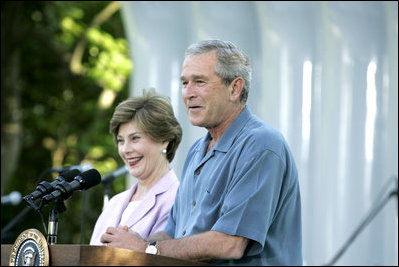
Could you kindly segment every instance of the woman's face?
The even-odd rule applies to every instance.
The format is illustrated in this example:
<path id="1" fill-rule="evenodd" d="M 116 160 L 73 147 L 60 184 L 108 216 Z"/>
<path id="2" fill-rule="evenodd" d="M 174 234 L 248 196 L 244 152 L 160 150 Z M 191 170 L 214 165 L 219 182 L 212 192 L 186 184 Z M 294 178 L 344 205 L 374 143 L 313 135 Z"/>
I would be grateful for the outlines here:
<path id="1" fill-rule="evenodd" d="M 146 135 L 139 129 L 134 121 L 131 121 L 120 125 L 117 137 L 118 153 L 128 167 L 130 174 L 140 180 L 144 180 L 154 176 L 156 177 L 158 169 L 165 164 L 166 156 L 161 152 L 166 147 L 167 143 L 156 143 Z"/>

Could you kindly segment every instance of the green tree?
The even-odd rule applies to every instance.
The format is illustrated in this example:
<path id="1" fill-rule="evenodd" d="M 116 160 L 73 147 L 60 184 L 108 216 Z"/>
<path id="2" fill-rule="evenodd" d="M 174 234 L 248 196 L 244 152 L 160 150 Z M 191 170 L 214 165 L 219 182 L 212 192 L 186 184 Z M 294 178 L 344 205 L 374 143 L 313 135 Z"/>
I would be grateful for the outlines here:
<path id="1" fill-rule="evenodd" d="M 122 165 L 112 138 L 108 131 L 109 122 L 115 105 L 128 96 L 128 80 L 133 66 L 130 58 L 120 13 L 120 3 L 107 1 L 2 1 L 1 6 L 1 190 L 3 195 L 15 190 L 25 195 L 33 191 L 38 183 L 42 180 L 52 181 L 58 174 L 46 172 L 50 167 L 89 163 L 103 175 Z M 103 205 L 103 187 L 99 185 L 86 191 L 74 193 L 71 198 L 65 201 L 66 211 L 60 214 L 58 232 L 58 243 L 88 243 L 95 221 L 100 213 Z M 35 228 L 43 232 L 52 205 L 42 208 L 42 220 L 39 213 L 30 211 L 3 236 L 3 228 L 26 207 L 25 202 L 15 206 L 2 206 L 1 212 L 2 234 L 2 243 L 13 243 L 20 232 L 30 228 Z M 113 183 L 110 194 L 124 190 L 124 179 L 119 179 Z"/>

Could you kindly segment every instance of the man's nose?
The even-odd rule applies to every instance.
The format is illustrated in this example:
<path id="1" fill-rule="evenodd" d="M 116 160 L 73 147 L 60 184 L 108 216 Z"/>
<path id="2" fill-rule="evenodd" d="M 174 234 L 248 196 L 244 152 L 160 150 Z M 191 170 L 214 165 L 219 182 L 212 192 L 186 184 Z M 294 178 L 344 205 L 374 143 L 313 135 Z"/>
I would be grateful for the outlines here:
<path id="1" fill-rule="evenodd" d="M 187 82 L 184 87 L 183 90 L 183 97 L 187 99 L 188 99 L 192 98 L 195 94 L 195 87 L 194 87 L 192 82 Z"/>

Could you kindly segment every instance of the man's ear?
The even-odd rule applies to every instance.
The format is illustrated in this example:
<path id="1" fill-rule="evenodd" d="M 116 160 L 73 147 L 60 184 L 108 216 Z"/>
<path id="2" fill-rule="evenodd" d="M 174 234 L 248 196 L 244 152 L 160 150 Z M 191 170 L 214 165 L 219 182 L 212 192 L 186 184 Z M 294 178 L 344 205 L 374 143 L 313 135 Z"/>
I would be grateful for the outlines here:
<path id="1" fill-rule="evenodd" d="M 239 77 L 237 77 L 231 82 L 230 87 L 230 91 L 231 99 L 235 101 L 239 101 L 240 100 L 240 96 L 244 86 L 244 82 L 243 78 Z"/>

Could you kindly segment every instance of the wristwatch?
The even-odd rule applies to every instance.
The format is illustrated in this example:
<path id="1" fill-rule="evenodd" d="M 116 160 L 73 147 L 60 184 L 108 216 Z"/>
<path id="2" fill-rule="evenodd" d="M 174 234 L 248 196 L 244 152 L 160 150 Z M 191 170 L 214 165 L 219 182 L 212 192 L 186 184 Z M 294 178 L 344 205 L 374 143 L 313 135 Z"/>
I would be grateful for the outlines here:
<path id="1" fill-rule="evenodd" d="M 158 248 L 156 246 L 157 241 L 156 243 L 156 241 L 152 241 L 147 247 L 145 250 L 145 253 L 150 254 L 157 255 L 158 253 Z"/>

